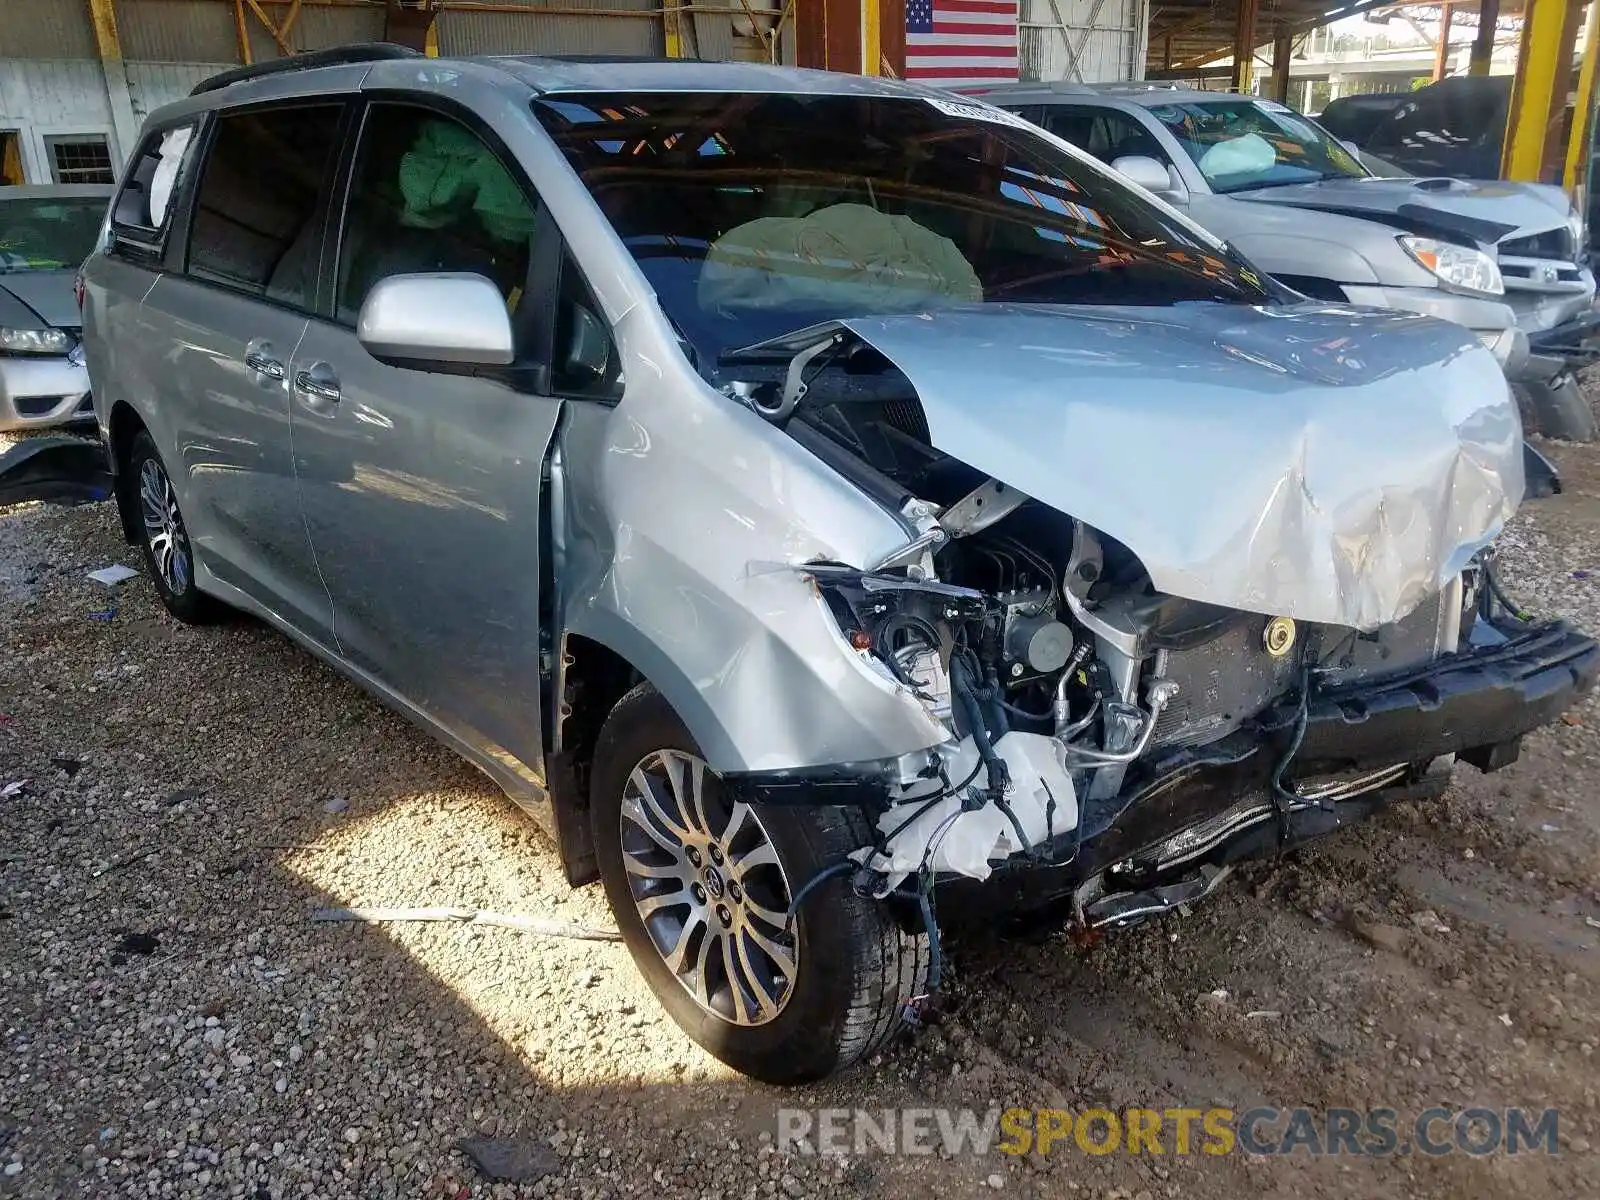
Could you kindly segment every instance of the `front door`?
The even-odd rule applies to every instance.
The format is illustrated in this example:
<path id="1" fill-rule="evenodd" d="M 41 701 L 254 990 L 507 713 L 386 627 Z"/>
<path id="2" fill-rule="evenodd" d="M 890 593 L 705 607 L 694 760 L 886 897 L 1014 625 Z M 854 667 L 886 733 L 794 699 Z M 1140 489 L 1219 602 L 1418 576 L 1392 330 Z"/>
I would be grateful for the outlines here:
<path id="1" fill-rule="evenodd" d="M 316 571 L 299 505 L 290 451 L 289 365 L 315 303 L 327 184 L 333 165 L 342 105 L 324 103 L 222 114 L 197 181 L 185 272 L 163 274 L 142 303 L 143 325 L 159 333 L 160 362 L 151 366 L 153 406 L 166 420 L 179 462 L 168 462 L 199 559 L 222 581 L 237 587 L 308 634 L 331 645 L 332 605 Z"/>
<path id="2" fill-rule="evenodd" d="M 312 319 L 292 358 L 290 388 L 295 464 L 311 544 L 334 603 L 337 637 L 346 657 L 485 755 L 520 775 L 542 775 L 539 715 L 541 475 L 561 403 L 498 379 L 387 366 L 370 356 L 354 336 L 357 314 L 370 286 L 389 275 L 444 271 L 478 272 L 499 285 L 518 325 L 539 212 L 536 194 L 506 157 L 476 132 L 437 110 L 397 103 L 372 105 L 363 123 L 340 237 L 332 320 Z"/>

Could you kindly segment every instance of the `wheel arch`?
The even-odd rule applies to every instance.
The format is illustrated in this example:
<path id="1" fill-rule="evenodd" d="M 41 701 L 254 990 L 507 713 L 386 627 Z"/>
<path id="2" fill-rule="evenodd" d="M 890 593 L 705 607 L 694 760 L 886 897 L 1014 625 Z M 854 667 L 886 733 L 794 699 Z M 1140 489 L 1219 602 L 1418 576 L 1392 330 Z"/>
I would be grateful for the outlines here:
<path id="1" fill-rule="evenodd" d="M 140 537 L 134 486 L 128 466 L 133 443 L 140 432 L 148 432 L 148 425 L 129 402 L 119 399 L 113 406 L 108 419 L 108 437 L 109 457 L 113 470 L 113 484 L 117 508 L 125 542 L 136 545 Z"/>

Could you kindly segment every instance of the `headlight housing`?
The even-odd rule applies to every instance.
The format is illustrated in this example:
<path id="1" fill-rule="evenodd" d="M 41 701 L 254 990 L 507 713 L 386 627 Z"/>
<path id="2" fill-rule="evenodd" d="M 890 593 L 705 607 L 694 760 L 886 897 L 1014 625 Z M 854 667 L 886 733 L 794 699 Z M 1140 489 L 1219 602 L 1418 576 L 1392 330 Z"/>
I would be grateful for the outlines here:
<path id="1" fill-rule="evenodd" d="M 1447 286 L 1463 291 L 1496 296 L 1504 294 L 1504 283 L 1496 260 L 1480 250 L 1424 237 L 1402 236 L 1397 240 L 1410 256 Z"/>
<path id="2" fill-rule="evenodd" d="M 37 354 L 66 355 L 74 346 L 74 339 L 61 329 L 21 329 L 0 327 L 0 352 L 15 354 Z"/>

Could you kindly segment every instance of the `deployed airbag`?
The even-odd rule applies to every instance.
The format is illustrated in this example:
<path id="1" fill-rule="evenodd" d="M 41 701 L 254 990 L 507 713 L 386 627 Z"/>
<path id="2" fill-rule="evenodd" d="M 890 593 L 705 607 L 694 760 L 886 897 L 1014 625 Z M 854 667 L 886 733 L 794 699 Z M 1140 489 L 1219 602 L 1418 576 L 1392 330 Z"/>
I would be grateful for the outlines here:
<path id="1" fill-rule="evenodd" d="M 981 301 L 983 291 L 974 271 L 954 243 L 902 215 L 881 213 L 865 205 L 845 203 L 825 207 L 802 217 L 774 216 L 759 218 L 729 230 L 709 248 L 699 282 L 698 301 L 702 309 L 787 308 L 864 311 L 907 308 L 935 300 Z"/>

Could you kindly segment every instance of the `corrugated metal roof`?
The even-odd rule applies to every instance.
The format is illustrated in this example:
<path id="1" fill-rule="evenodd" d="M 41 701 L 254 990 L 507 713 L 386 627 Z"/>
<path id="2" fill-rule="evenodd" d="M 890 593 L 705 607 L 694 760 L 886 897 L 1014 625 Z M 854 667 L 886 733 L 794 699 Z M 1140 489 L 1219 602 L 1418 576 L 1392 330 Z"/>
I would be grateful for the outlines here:
<path id="1" fill-rule="evenodd" d="M 115 11 L 125 60 L 133 62 L 239 62 L 237 38 L 232 5 L 220 2 L 206 3 L 195 0 L 116 0 Z"/>
<path id="2" fill-rule="evenodd" d="M 0 0 L 0 54 L 11 59 L 70 59 L 97 58 L 97 51 L 87 3 L 64 3 L 60 0 Z"/>
<path id="3" fill-rule="evenodd" d="M 355 42 L 381 41 L 384 34 L 384 11 L 378 7 L 303 7 L 290 34 L 291 45 L 301 52 Z M 280 22 L 287 10 L 278 8 L 266 10 Z"/>
<path id="4" fill-rule="evenodd" d="M 537 8 L 521 6 L 501 12 L 443 10 L 437 22 L 441 55 L 485 55 L 518 53 L 660 55 L 664 53 L 664 37 L 661 22 L 654 14 L 654 0 L 601 0 L 597 3 L 562 0 L 561 7 L 637 8 L 649 14 L 637 17 L 540 14 Z"/>

